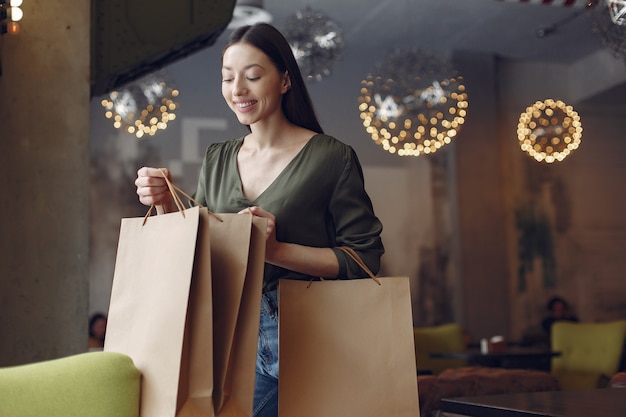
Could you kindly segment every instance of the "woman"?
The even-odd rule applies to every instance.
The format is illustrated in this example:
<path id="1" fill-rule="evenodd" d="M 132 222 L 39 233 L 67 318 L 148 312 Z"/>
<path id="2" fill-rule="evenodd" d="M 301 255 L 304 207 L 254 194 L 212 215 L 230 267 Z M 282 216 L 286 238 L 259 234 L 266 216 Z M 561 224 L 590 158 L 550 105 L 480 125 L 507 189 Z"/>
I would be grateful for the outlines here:
<path id="1" fill-rule="evenodd" d="M 248 212 L 268 219 L 266 252 L 253 416 L 277 416 L 278 366 L 278 340 L 277 285 L 280 278 L 308 280 L 319 277 L 346 279 L 364 277 L 363 271 L 337 247 L 348 246 L 354 249 L 373 272 L 377 274 L 384 249 L 380 237 L 382 226 L 373 211 L 371 202 L 364 188 L 362 169 L 352 148 L 323 133 L 290 46 L 281 33 L 269 24 L 255 24 L 234 31 L 222 54 L 222 95 L 240 122 L 248 127 L 249 133 L 243 137 L 210 145 L 207 150 L 194 198 L 214 212 Z M 139 170 L 136 185 L 140 201 L 145 205 L 160 204 L 166 212 L 176 209 L 159 170 L 143 167 Z"/>

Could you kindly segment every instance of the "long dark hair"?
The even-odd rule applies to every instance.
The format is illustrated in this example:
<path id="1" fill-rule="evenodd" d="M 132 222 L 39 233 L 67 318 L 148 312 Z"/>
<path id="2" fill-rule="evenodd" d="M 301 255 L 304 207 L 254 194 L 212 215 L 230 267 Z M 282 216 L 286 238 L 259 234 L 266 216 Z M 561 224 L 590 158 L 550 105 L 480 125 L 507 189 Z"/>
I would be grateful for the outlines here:
<path id="1" fill-rule="evenodd" d="M 282 109 L 287 119 L 292 123 L 319 133 L 324 133 L 315 114 L 314 108 L 303 78 L 288 41 L 275 27 L 266 23 L 258 23 L 236 29 L 231 35 L 222 52 L 222 56 L 229 47 L 237 43 L 247 43 L 259 49 L 267 55 L 280 73 L 287 72 L 291 82 L 291 88 L 283 95 L 282 104 Z"/>

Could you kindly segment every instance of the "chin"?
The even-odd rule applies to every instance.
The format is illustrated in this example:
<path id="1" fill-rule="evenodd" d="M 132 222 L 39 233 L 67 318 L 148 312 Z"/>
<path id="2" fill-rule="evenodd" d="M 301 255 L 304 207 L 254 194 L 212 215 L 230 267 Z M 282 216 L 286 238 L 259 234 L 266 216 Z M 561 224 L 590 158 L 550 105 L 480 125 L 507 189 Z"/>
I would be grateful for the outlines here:
<path id="1" fill-rule="evenodd" d="M 253 118 L 244 116 L 242 115 L 237 115 L 237 118 L 240 124 L 245 125 L 250 125 L 254 123 L 255 121 Z"/>

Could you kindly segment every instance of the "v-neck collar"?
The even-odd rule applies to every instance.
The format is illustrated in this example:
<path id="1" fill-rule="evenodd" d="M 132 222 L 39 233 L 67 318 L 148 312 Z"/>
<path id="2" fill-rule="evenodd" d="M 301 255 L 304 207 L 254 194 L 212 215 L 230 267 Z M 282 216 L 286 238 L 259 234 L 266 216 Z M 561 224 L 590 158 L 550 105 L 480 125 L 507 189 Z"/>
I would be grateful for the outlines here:
<path id="1" fill-rule="evenodd" d="M 311 143 L 316 137 L 320 135 L 319 133 L 315 133 L 296 154 L 283 169 L 261 193 L 252 202 L 247 198 L 243 190 L 243 185 L 237 162 L 237 156 L 242 145 L 245 137 L 242 137 L 236 150 L 235 156 L 233 159 L 233 167 L 237 175 L 238 181 L 238 186 L 242 199 L 253 205 L 254 205 L 273 189 L 276 185 L 296 163 L 302 156 L 308 148 Z"/>

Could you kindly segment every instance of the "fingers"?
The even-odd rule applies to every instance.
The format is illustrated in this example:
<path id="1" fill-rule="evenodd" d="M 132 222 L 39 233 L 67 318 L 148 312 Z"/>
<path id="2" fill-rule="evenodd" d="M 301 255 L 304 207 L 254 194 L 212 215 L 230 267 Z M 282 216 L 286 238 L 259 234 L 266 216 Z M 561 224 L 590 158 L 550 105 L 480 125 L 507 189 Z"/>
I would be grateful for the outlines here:
<path id="1" fill-rule="evenodd" d="M 250 213 L 255 216 L 262 217 L 267 219 L 267 229 L 266 233 L 268 237 L 273 236 L 275 232 L 276 222 L 275 216 L 269 212 L 257 206 L 252 206 L 247 208 L 240 211 L 239 214 Z"/>
<path id="2" fill-rule="evenodd" d="M 135 183 L 140 202 L 145 205 L 159 204 L 168 203 L 172 198 L 166 182 L 163 176 L 163 172 L 168 178 L 171 178 L 171 174 L 167 169 L 163 169 L 147 167 L 143 167 L 137 171 L 137 176 Z"/>
<path id="3" fill-rule="evenodd" d="M 271 220 L 275 220 L 275 216 L 269 212 L 257 206 L 252 206 L 247 208 L 247 210 L 255 216 L 267 218 Z"/>
<path id="4" fill-rule="evenodd" d="M 267 219 L 266 235 L 269 240 L 275 240 L 275 234 L 276 220 L 274 215 L 267 211 L 257 206 L 253 206 L 248 209 L 253 215 Z"/>
<path id="5" fill-rule="evenodd" d="M 142 178 L 146 177 L 150 178 L 154 177 L 155 178 L 163 178 L 163 173 L 167 174 L 167 178 L 171 180 L 171 175 L 170 171 L 166 168 L 143 167 L 138 170 L 137 175 L 138 178 Z"/>

